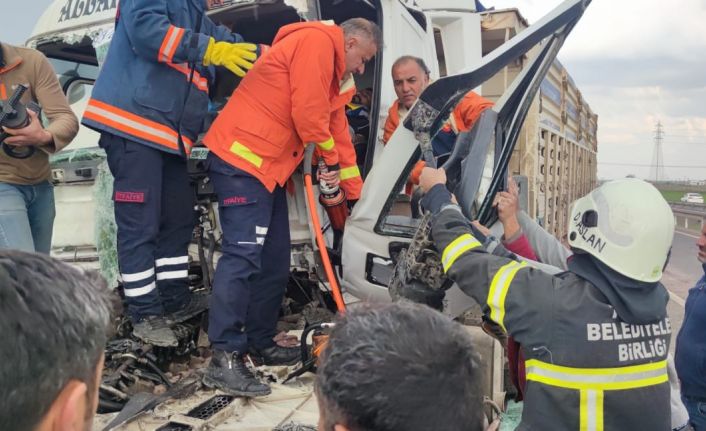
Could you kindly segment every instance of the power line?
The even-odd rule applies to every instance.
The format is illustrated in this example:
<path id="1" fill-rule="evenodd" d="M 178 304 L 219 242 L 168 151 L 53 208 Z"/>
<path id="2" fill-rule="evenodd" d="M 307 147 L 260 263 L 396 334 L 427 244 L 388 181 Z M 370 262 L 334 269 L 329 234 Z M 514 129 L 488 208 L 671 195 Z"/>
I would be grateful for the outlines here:
<path id="1" fill-rule="evenodd" d="M 598 165 L 626 166 L 645 167 L 654 167 L 654 165 L 652 164 L 627 163 L 612 162 L 599 162 Z M 702 169 L 706 169 L 706 165 L 659 165 L 663 168 L 687 168 Z"/>
<path id="2" fill-rule="evenodd" d="M 664 136 L 668 138 L 678 138 L 693 139 L 697 138 L 701 139 L 706 138 L 706 131 L 702 132 L 701 131 L 697 132 L 689 133 L 671 133 L 666 131 L 666 127 L 662 123 L 663 132 Z M 650 132 L 642 131 L 638 132 L 638 131 L 634 132 L 633 135 L 644 136 L 649 134 L 651 137 L 653 134 L 654 130 Z"/>
<path id="3" fill-rule="evenodd" d="M 706 142 L 672 142 L 665 139 L 664 141 L 665 144 L 674 145 L 702 145 L 706 146 Z"/>

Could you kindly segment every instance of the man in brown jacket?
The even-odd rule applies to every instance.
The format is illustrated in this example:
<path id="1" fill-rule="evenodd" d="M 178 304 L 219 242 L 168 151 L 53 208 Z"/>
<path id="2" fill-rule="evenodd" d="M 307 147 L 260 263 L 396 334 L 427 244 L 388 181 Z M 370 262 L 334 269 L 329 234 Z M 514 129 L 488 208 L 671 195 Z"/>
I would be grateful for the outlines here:
<path id="1" fill-rule="evenodd" d="M 12 157 L 5 151 L 0 150 L 0 249 L 8 248 L 49 253 L 50 249 L 55 212 L 53 186 L 49 181 L 50 173 L 48 155 L 58 151 L 68 145 L 78 132 L 78 121 L 68 104 L 51 64 L 42 53 L 33 49 L 18 47 L 0 43 L 0 100 L 5 101 L 11 96 L 18 84 L 26 85 L 29 89 L 21 99 L 24 104 L 33 101 L 39 103 L 50 124 L 45 128 L 34 112 L 28 110 L 31 120 L 30 125 L 20 129 L 2 129 L 10 135 L 3 143 L 16 147 L 34 147 L 35 151 L 30 157 L 22 159 Z"/>

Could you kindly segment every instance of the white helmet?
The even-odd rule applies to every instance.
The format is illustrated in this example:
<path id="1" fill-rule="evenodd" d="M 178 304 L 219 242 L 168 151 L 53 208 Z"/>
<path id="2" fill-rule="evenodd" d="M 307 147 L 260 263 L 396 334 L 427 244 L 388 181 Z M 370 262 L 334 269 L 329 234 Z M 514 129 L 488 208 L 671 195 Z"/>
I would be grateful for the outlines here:
<path id="1" fill-rule="evenodd" d="M 617 272 L 632 279 L 647 282 L 655 282 L 660 280 L 673 240 L 675 221 L 670 207 L 657 189 L 645 181 L 633 178 L 626 178 L 605 183 L 574 203 L 569 221 L 568 238 L 571 247 L 587 252 Z"/>

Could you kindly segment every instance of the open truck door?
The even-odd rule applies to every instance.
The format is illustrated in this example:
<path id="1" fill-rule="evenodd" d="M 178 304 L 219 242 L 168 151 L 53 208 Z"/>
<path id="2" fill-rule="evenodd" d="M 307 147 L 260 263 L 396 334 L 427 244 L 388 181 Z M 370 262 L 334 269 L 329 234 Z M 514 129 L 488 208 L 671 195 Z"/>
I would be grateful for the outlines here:
<path id="1" fill-rule="evenodd" d="M 538 53 L 491 110 L 486 111 L 472 131 L 459 135 L 454 152 L 448 162 L 450 190 L 455 193 L 466 216 L 484 223 L 492 223 L 495 216 L 491 205 L 494 194 L 505 185 L 508 162 L 530 104 L 564 41 L 591 1 L 585 0 L 567 0 L 542 19 L 488 55 L 471 71 L 441 78 L 429 85 L 412 108 L 401 127 L 396 130 L 367 177 L 361 199 L 356 206 L 346 226 L 343 243 L 343 284 L 349 293 L 363 300 L 389 300 L 388 286 L 400 272 L 395 270 L 399 253 L 408 247 L 412 239 L 428 242 L 415 248 L 429 251 L 428 219 L 421 218 L 406 196 L 400 194 L 415 163 L 421 158 L 433 165 L 430 142 L 458 101 L 469 91 L 477 87 L 504 67 L 539 44 Z M 423 264 L 417 266 L 415 274 L 411 267 L 402 272 L 407 278 L 404 283 L 415 282 L 445 286 L 443 270 Z M 472 306 L 475 302 L 454 285 L 445 292 L 443 311 L 455 317 Z M 426 256 L 413 256 L 412 262 L 422 263 Z"/>

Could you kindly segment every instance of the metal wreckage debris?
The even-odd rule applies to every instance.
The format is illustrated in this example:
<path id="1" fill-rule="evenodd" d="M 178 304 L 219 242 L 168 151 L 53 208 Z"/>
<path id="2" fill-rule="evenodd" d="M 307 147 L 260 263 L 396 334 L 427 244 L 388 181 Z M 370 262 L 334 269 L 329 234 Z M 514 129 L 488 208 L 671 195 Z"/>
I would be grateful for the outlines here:
<path id="1" fill-rule="evenodd" d="M 139 421 L 146 417 L 145 413 L 163 411 L 169 418 L 173 415 L 202 424 L 198 426 L 170 421 L 163 426 L 157 425 L 157 430 L 201 430 L 201 425 L 221 423 L 244 405 L 245 401 L 216 392 L 205 390 L 201 381 L 203 371 L 210 357 L 207 337 L 201 326 L 208 316 L 203 313 L 173 327 L 180 345 L 173 347 L 159 347 L 144 343 L 133 336 L 129 318 L 125 316 L 116 317 L 113 337 L 106 346 L 104 371 L 99 388 L 98 420 L 95 427 L 104 431 L 142 429 Z M 286 331 L 302 329 L 314 322 L 329 321 L 333 319 L 332 313 L 321 308 L 316 300 L 302 304 L 289 297 L 284 305 L 285 313 L 278 323 L 279 334 L 274 339 L 280 343 L 292 342 Z M 296 367 L 265 367 L 250 360 L 249 365 L 260 378 L 271 383 L 282 383 Z M 310 430 L 316 427 L 290 422 L 276 429 L 289 430 Z M 305 399 L 311 398 L 311 390 L 296 392 L 302 384 L 294 383 L 295 396 Z M 311 293 L 297 292 L 307 300 L 311 298 Z M 304 288 L 294 283 L 293 290 Z"/>
<path id="2" fill-rule="evenodd" d="M 298 424 L 293 422 L 291 422 L 277 427 L 272 431 L 316 431 L 317 428 L 314 426 L 302 424 Z"/>

